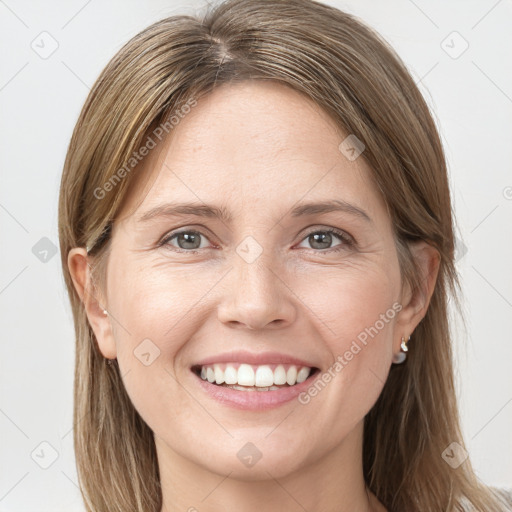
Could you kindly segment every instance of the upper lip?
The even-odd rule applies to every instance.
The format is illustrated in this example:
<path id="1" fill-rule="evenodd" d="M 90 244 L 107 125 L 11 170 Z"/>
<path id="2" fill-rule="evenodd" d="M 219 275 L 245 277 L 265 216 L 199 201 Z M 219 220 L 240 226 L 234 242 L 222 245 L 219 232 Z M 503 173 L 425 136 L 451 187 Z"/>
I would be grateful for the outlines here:
<path id="1" fill-rule="evenodd" d="M 256 353 L 239 350 L 237 351 L 226 352 L 208 357 L 194 364 L 193 366 L 202 366 L 211 365 L 217 363 L 227 363 L 231 362 L 244 363 L 255 365 L 276 364 L 290 364 L 312 368 L 316 367 L 310 362 L 286 354 L 275 352 L 264 352 Z"/>

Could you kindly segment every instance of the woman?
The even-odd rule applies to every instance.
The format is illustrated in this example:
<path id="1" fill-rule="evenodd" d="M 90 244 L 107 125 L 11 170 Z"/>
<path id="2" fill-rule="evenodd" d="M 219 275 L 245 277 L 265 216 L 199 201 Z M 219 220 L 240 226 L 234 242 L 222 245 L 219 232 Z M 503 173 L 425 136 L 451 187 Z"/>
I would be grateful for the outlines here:
<path id="1" fill-rule="evenodd" d="M 511 501 L 478 482 L 464 448 L 455 400 L 447 301 L 457 290 L 450 195 L 442 146 L 425 102 L 400 59 L 379 36 L 350 15 L 313 1 L 230 0 L 209 11 L 204 19 L 174 16 L 150 26 L 125 45 L 105 68 L 88 97 L 72 137 L 61 182 L 59 222 L 62 262 L 76 326 L 75 445 L 80 485 L 88 511 L 100 511 L 257 510 L 416 511 L 507 510 Z"/>

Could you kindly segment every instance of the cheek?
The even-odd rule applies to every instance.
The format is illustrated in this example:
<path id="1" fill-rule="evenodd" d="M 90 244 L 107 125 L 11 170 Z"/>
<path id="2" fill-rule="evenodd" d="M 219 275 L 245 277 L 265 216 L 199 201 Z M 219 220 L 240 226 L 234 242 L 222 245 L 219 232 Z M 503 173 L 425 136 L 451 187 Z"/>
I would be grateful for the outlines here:
<path id="1" fill-rule="evenodd" d="M 363 345 L 371 339 L 382 339 L 390 334 L 396 313 L 393 306 L 398 296 L 399 274 L 395 269 L 369 265 L 364 268 L 354 268 L 332 269 L 323 275 L 311 273 L 309 277 L 303 276 L 297 279 L 295 288 L 302 301 L 307 307 L 304 311 L 314 322 L 333 355 L 341 354 L 348 350 L 353 340 L 357 340 Z"/>
<path id="2" fill-rule="evenodd" d="M 172 420 L 178 424 L 189 420 L 187 416 L 193 412 L 200 417 L 201 410 L 192 410 L 179 382 L 181 375 L 178 370 L 181 355 L 189 340 L 197 334 L 198 327 L 208 315 L 201 300 L 218 282 L 218 273 L 203 272 L 199 278 L 197 270 L 192 271 L 192 266 L 173 269 L 169 266 L 152 267 L 148 264 L 139 266 L 114 267 L 109 280 L 109 299 L 114 320 L 112 324 L 120 370 L 126 390 L 135 408 L 152 428 L 168 404 L 169 410 L 173 411 Z"/>
<path id="3" fill-rule="evenodd" d="M 203 311 L 201 300 L 207 292 L 213 288 L 218 280 L 218 275 L 214 272 L 204 272 L 200 274 L 190 266 L 152 265 L 147 263 L 143 265 L 131 265 L 114 271 L 112 277 L 112 294 L 109 298 L 112 302 L 112 308 L 119 322 L 115 329 L 115 335 L 119 350 L 133 350 L 142 340 L 149 338 L 156 344 L 163 354 L 167 355 L 178 350 L 180 341 L 188 339 L 193 333 L 193 328 L 197 326 L 198 315 Z"/>
<path id="4" fill-rule="evenodd" d="M 320 380 L 302 396 L 301 403 L 311 405 L 314 412 L 318 406 L 318 414 L 322 413 L 322 403 L 326 401 L 333 405 L 332 414 L 328 415 L 335 430 L 344 423 L 347 430 L 365 415 L 375 402 L 381 392 L 387 377 L 391 355 L 397 304 L 395 300 L 397 296 L 399 274 L 390 269 L 375 268 L 350 272 L 338 273 L 336 278 L 323 280 L 322 288 L 307 286 L 302 289 L 300 295 L 312 310 L 319 313 L 315 323 L 317 332 L 321 332 L 324 345 L 330 355 L 330 361 Z"/>

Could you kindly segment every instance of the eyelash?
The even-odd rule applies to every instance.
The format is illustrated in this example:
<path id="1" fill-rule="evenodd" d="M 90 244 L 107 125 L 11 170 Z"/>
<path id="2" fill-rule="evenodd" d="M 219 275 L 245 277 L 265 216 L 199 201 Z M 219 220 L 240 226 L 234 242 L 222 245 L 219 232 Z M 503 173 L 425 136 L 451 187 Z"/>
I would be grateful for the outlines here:
<path id="1" fill-rule="evenodd" d="M 320 250 L 322 249 L 310 249 L 313 251 L 320 253 L 320 254 L 327 253 L 331 254 L 349 248 L 353 248 L 357 246 L 357 244 L 354 238 L 343 231 L 333 228 L 327 228 L 325 229 L 316 229 L 311 231 L 304 236 L 301 241 L 302 242 L 310 236 L 319 233 L 328 233 L 336 235 L 343 243 L 330 249 Z M 176 252 L 195 254 L 204 249 L 183 249 L 169 245 L 170 241 L 177 236 L 184 233 L 191 233 L 206 237 L 203 233 L 190 229 L 187 229 L 170 233 L 166 236 L 158 243 L 158 247 L 166 246 Z"/>

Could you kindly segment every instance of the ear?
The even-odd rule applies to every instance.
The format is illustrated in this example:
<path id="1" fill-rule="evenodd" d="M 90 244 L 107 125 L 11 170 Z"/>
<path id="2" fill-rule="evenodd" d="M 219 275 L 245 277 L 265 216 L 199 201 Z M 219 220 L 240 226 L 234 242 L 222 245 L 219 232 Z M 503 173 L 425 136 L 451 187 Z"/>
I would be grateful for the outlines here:
<path id="1" fill-rule="evenodd" d="M 407 340 L 416 328 L 427 312 L 437 279 L 440 262 L 440 254 L 436 248 L 422 240 L 414 243 L 410 245 L 410 249 L 417 266 L 420 273 L 420 281 L 418 287 L 413 291 L 409 285 L 404 286 L 401 303 L 402 307 L 398 316 L 396 326 L 399 336 L 395 339 L 393 344 L 395 353 L 400 352 L 400 345 L 402 335 Z"/>
<path id="2" fill-rule="evenodd" d="M 95 335 L 100 350 L 104 357 L 111 359 L 115 358 L 117 354 L 112 330 L 112 326 L 108 315 L 103 312 L 106 307 L 106 302 L 101 291 L 93 282 L 89 261 L 89 257 L 85 248 L 76 247 L 69 251 L 67 263 L 74 286 L 84 306 L 88 320 Z"/>

